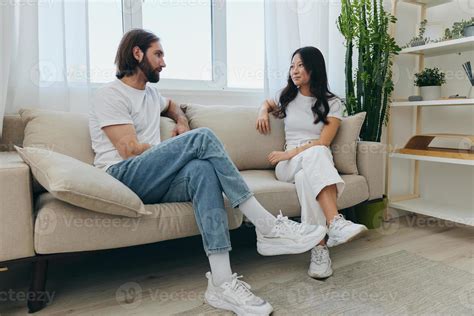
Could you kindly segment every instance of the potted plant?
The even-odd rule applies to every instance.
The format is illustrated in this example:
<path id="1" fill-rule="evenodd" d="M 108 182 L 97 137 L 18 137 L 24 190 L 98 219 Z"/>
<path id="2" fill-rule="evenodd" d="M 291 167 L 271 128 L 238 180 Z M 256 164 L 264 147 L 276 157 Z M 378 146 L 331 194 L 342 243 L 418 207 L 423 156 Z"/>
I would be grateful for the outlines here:
<path id="1" fill-rule="evenodd" d="M 445 83 L 445 74 L 436 67 L 434 68 L 426 68 L 421 72 L 415 74 L 415 79 L 414 84 L 420 88 L 420 92 L 423 100 L 436 100 L 440 99 L 441 95 L 441 85 Z"/>
<path id="2" fill-rule="evenodd" d="M 394 86 L 392 79 L 392 73 L 393 57 L 401 50 L 389 32 L 389 27 L 396 22 L 396 18 L 384 10 L 383 1 L 367 0 L 342 0 L 341 12 L 337 22 L 338 27 L 345 40 L 346 51 L 345 62 L 346 109 L 349 115 L 365 111 L 367 115 L 361 130 L 360 136 L 362 140 L 380 142 L 383 127 L 387 122 L 387 111 Z M 373 201 L 356 206 L 357 220 L 370 228 L 375 228 L 379 226 L 387 205 L 387 200 L 385 196 L 381 201 Z M 358 50 L 357 67 L 355 70 L 352 63 L 354 47 Z"/>
<path id="3" fill-rule="evenodd" d="M 427 20 L 425 18 L 421 23 L 419 28 L 418 30 L 418 34 L 417 36 L 412 38 L 404 48 L 409 47 L 414 47 L 424 45 L 430 42 L 430 39 L 425 37 L 424 36 L 424 35 L 426 31 Z"/>
<path id="4" fill-rule="evenodd" d="M 459 38 L 473 36 L 474 34 L 474 17 L 473 17 L 469 20 L 462 20 L 458 22 L 454 22 L 451 28 L 452 29 L 446 28 L 445 31 L 444 35 L 441 39 L 441 41 L 457 39 Z"/>

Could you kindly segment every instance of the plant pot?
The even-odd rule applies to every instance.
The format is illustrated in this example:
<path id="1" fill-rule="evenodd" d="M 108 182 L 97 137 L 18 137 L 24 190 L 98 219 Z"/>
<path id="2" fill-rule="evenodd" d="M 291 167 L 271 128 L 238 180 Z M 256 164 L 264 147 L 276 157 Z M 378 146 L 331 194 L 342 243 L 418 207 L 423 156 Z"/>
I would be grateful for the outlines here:
<path id="1" fill-rule="evenodd" d="M 474 25 L 469 25 L 465 27 L 464 26 L 463 33 L 462 31 L 464 37 L 474 36 Z"/>
<path id="2" fill-rule="evenodd" d="M 384 218 L 384 213 L 386 209 L 388 204 L 388 200 L 385 195 L 381 200 L 371 201 L 355 206 L 355 210 L 357 222 L 364 225 L 370 229 L 376 229 L 380 227 Z"/>
<path id="3" fill-rule="evenodd" d="M 441 97 L 441 86 L 422 86 L 424 87 L 420 87 L 420 93 L 424 101 L 435 100 L 439 100 Z"/>

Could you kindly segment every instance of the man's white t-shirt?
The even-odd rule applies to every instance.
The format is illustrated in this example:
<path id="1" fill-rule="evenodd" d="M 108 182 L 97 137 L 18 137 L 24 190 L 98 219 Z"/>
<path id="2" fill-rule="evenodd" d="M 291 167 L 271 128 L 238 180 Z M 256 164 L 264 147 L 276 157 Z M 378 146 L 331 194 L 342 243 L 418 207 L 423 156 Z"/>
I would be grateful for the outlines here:
<path id="1" fill-rule="evenodd" d="M 106 126 L 121 124 L 133 124 L 136 132 L 139 143 L 147 143 L 152 145 L 156 145 L 160 143 L 160 113 L 167 110 L 168 100 L 159 93 L 156 87 L 147 84 L 144 90 L 136 89 L 127 85 L 120 80 L 116 79 L 97 90 L 93 98 L 89 114 L 89 126 L 93 149 L 95 153 L 94 165 L 99 168 L 105 171 L 108 167 L 117 163 L 123 160 L 114 146 L 102 129 Z"/>
<path id="2" fill-rule="evenodd" d="M 315 118 L 311 108 L 317 102 L 315 97 L 304 96 L 299 91 L 294 100 L 289 103 L 286 109 L 286 116 L 284 119 L 286 144 L 289 146 L 299 146 L 311 140 L 319 139 L 324 125 L 325 124 L 321 121 L 314 125 Z M 339 98 L 336 97 L 329 100 L 329 112 L 327 117 L 335 117 L 342 120 L 344 106 Z M 275 94 L 274 101 L 280 107 L 279 99 L 282 89 Z"/>

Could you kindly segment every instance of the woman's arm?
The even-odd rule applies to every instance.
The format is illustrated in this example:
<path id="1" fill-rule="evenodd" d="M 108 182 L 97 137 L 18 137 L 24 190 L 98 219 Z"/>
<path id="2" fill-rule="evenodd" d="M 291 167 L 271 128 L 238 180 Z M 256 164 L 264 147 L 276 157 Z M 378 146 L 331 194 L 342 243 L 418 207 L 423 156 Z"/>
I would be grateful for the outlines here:
<path id="1" fill-rule="evenodd" d="M 269 117 L 268 113 L 270 113 L 276 110 L 277 106 L 273 100 L 269 99 L 267 99 L 261 105 L 256 123 L 256 128 L 260 133 L 265 134 L 270 133 L 270 128 Z"/>
<path id="2" fill-rule="evenodd" d="M 320 145 L 329 147 L 337 133 L 339 127 L 341 122 L 341 120 L 337 118 L 333 117 L 327 117 L 329 124 L 323 126 L 319 140 L 315 140 L 305 145 L 296 148 L 292 150 L 287 151 L 289 159 L 293 158 L 293 157 L 307 149 L 315 146 Z"/>

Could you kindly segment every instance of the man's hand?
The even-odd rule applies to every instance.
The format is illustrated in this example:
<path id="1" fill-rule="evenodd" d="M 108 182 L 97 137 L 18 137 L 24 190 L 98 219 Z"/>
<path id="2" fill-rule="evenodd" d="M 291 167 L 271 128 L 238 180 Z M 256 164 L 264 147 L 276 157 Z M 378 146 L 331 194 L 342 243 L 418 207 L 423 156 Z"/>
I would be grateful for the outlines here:
<path id="1" fill-rule="evenodd" d="M 276 165 L 278 162 L 291 159 L 291 158 L 288 152 L 282 151 L 273 151 L 268 155 L 268 159 L 269 161 L 272 165 Z"/>
<path id="2" fill-rule="evenodd" d="M 178 120 L 178 121 L 175 127 L 172 131 L 172 137 L 174 137 L 184 133 L 190 130 L 187 120 Z"/>

